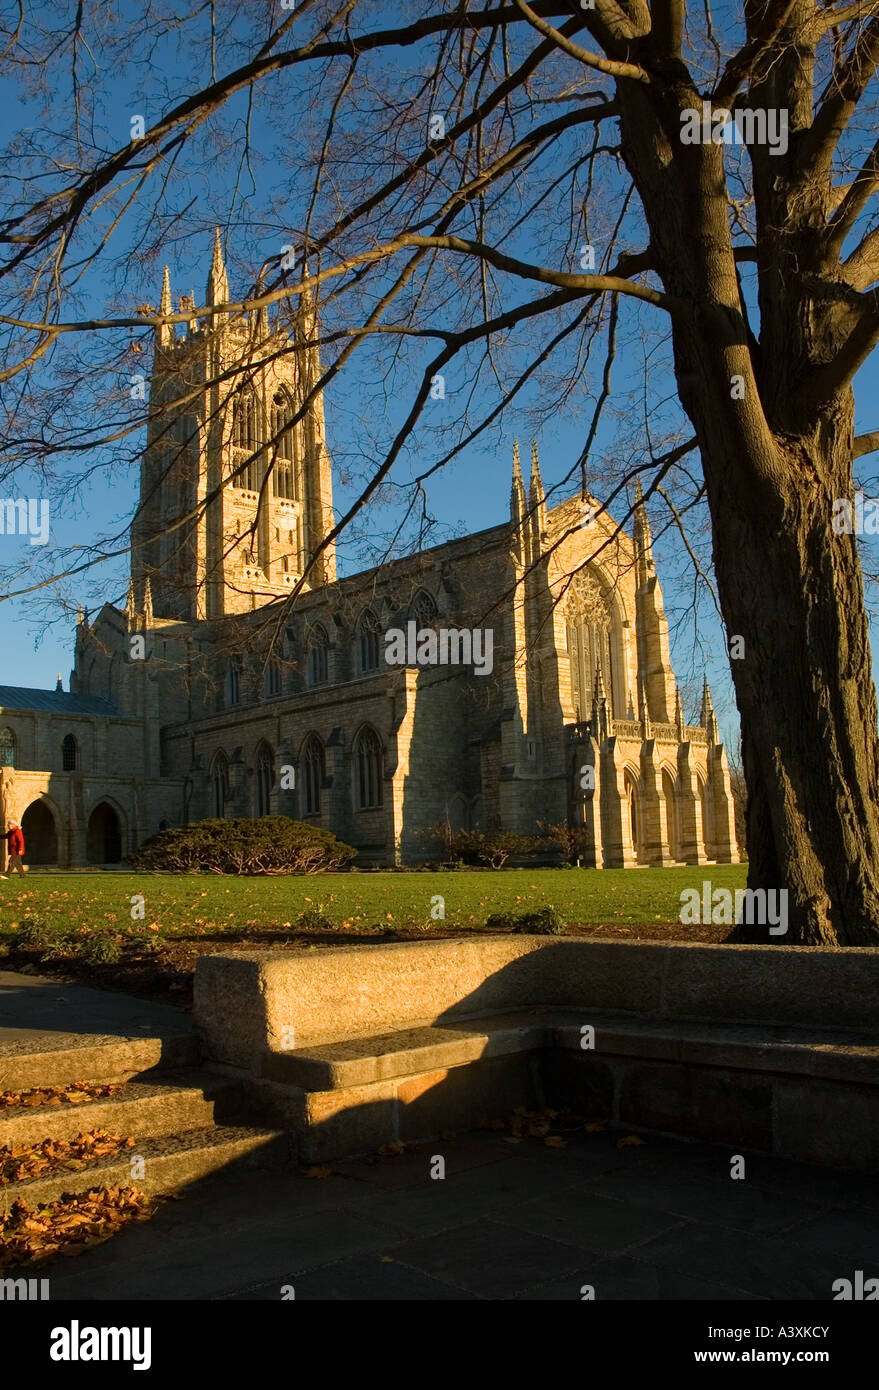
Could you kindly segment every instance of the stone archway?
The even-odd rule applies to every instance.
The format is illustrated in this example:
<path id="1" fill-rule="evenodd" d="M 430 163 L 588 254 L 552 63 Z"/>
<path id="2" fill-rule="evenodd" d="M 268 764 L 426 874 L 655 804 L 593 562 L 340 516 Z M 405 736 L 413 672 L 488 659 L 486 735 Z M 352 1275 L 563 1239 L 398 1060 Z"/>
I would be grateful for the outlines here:
<path id="1" fill-rule="evenodd" d="M 92 811 L 89 817 L 87 831 L 87 862 L 91 864 L 107 864 L 120 862 L 122 858 L 122 829 L 119 814 L 108 802 L 102 800 Z"/>
<path id="2" fill-rule="evenodd" d="M 58 836 L 55 818 L 49 806 L 45 801 L 38 799 L 30 804 L 21 816 L 21 825 L 25 843 L 25 864 L 32 866 L 56 866 L 58 862 Z"/>
<path id="3" fill-rule="evenodd" d="M 680 841 L 678 819 L 677 790 L 675 781 L 667 769 L 662 769 L 662 786 L 663 792 L 666 835 L 670 858 L 675 861 L 680 861 Z"/>

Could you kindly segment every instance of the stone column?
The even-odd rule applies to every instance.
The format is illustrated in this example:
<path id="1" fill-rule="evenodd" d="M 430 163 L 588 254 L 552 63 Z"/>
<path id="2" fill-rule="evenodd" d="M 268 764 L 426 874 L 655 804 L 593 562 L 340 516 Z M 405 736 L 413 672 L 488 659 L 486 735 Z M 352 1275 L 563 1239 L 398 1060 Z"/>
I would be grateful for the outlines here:
<path id="1" fill-rule="evenodd" d="M 699 865 L 706 862 L 703 833 L 701 801 L 695 769 L 692 760 L 692 745 L 688 742 L 679 745 L 677 788 L 680 834 L 680 859 L 687 864 Z"/>
<path id="2" fill-rule="evenodd" d="M 632 840 L 625 784 L 624 760 L 619 738 L 614 736 L 604 740 L 601 751 L 600 797 L 603 856 L 603 867 L 632 867 L 637 863 Z"/>
<path id="3" fill-rule="evenodd" d="M 666 823 L 666 800 L 662 784 L 662 773 L 658 758 L 655 740 L 651 738 L 643 741 L 641 753 L 641 808 L 643 824 L 642 837 L 646 861 L 649 865 L 658 867 L 672 863 Z"/>
<path id="4" fill-rule="evenodd" d="M 709 771 L 708 793 L 712 798 L 714 821 L 714 854 L 718 863 L 740 863 L 740 858 L 735 829 L 734 806 L 728 765 L 724 746 L 718 743 L 709 749 L 708 764 Z"/>

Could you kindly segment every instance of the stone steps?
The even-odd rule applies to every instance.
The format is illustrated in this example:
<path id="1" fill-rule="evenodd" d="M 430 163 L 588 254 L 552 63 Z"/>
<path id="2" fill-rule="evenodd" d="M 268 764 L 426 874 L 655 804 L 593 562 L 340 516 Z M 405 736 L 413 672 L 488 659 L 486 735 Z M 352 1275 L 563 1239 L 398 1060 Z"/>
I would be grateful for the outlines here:
<path id="1" fill-rule="evenodd" d="M 0 1110 L 0 1146 L 34 1145 L 46 1139 L 73 1139 L 80 1134 L 102 1129 L 109 1133 L 146 1139 L 206 1128 L 241 1114 L 241 1089 L 239 1083 L 208 1073 L 169 1073 L 148 1074 L 124 1083 L 112 1096 L 72 1104 L 63 1102 L 59 1105 L 19 1106 Z"/>
<path id="2" fill-rule="evenodd" d="M 123 1082 L 157 1068 L 180 1068 L 196 1064 L 199 1058 L 198 1037 L 190 1033 L 167 1036 L 126 1037 L 59 1033 L 52 1036 L 50 1045 L 34 1042 L 0 1049 L 0 1091 L 22 1091 L 39 1087 L 67 1085 L 79 1081 L 100 1084 Z"/>
<path id="3" fill-rule="evenodd" d="M 83 1163 L 81 1167 L 60 1169 L 38 1177 L 0 1186 L 0 1208 L 8 1209 L 15 1200 L 22 1200 L 31 1207 L 57 1200 L 65 1195 L 118 1186 L 132 1187 L 148 1195 L 172 1193 L 203 1177 L 235 1164 L 240 1169 L 283 1168 L 289 1160 L 289 1140 L 277 1131 L 239 1126 L 215 1126 L 138 1141 L 133 1149 L 127 1149 Z M 132 1156 L 143 1160 L 143 1176 L 132 1178 Z"/>

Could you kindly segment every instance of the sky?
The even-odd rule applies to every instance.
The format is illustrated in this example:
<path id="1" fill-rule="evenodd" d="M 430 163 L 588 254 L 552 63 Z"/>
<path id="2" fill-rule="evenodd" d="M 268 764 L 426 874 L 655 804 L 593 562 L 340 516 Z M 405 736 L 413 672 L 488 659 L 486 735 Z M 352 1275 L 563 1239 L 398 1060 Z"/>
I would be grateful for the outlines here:
<path id="1" fill-rule="evenodd" d="M 445 535 L 477 531 L 503 521 L 508 515 L 512 441 L 517 434 L 525 466 L 530 455 L 530 422 L 525 411 L 511 414 L 500 437 L 474 446 L 428 484 L 428 506 L 440 525 L 437 542 Z M 692 627 L 683 617 L 690 601 L 687 587 L 677 579 L 682 571 L 681 542 L 671 531 L 656 542 L 657 571 L 664 584 L 674 666 L 682 682 L 695 682 L 704 668 L 710 679 L 725 741 L 736 744 L 737 724 L 722 629 L 708 602 L 700 603 L 701 650 L 694 655 Z M 53 689 L 60 670 L 66 690 L 73 653 L 74 624 L 24 602 L 0 601 L 0 644 L 3 683 Z M 136 469 L 123 467 L 96 475 L 95 482 L 65 514 L 52 516 L 52 543 L 69 544 L 119 523 L 134 507 L 137 486 Z M 601 380 L 587 381 L 580 409 L 545 420 L 537 436 L 544 483 L 550 490 L 568 474 L 582 447 L 585 425 Z M 169 100 L 164 90 L 132 87 L 130 75 L 102 74 L 103 104 L 123 132 L 132 110 L 143 110 L 149 123 L 158 116 Z M 168 255 L 176 295 L 193 289 L 200 302 L 210 259 L 210 230 L 206 221 L 200 234 L 172 247 Z M 350 381 L 348 377 L 325 395 L 329 451 L 345 458 L 359 447 L 356 419 L 349 407 Z M 118 271 L 101 265 L 79 284 L 78 313 L 99 315 L 119 291 Z M 639 341 L 640 309 L 625 308 L 622 320 L 626 330 L 615 381 L 630 388 L 644 367 Z M 118 602 L 125 592 L 125 560 L 107 566 L 98 583 L 92 578 L 79 595 L 75 583 L 64 586 L 68 604 L 80 599 L 94 609 L 98 588 L 106 599 Z M 241 186 L 241 171 L 234 158 L 219 161 L 191 186 L 215 206 L 222 205 L 224 189 Z M 879 371 L 875 358 L 864 367 L 856 383 L 858 431 L 879 427 L 875 403 L 879 397 Z M 199 86 L 205 74 L 184 46 L 161 55 L 169 86 Z M 160 269 L 151 275 L 130 272 L 125 279 L 126 303 L 158 302 Z M 618 421 L 607 415 L 598 433 L 595 452 L 612 454 Z M 248 194 L 256 211 L 272 171 L 256 168 Z M 270 148 L 273 133 L 262 119 L 258 104 L 253 116 L 254 143 Z M 387 421 L 374 424 L 374 436 L 385 442 L 391 438 L 401 410 L 390 409 Z M 432 461 L 428 453 L 405 458 L 397 475 L 403 477 Z M 24 132 L 37 109 L 6 90 L 7 103 L 14 96 Z M 334 488 L 337 511 L 352 495 L 352 488 L 337 477 Z M 868 456 L 856 465 L 869 495 L 874 460 Z M 134 233 L 123 220 L 115 245 L 117 256 Z M 0 536 L 6 558 L 25 542 Z M 229 248 L 231 263 L 244 251 L 232 238 Z M 656 428 L 660 435 L 667 417 L 657 408 Z M 263 246 L 264 255 L 277 250 L 274 235 Z M 228 113 L 244 118 L 243 98 Z M 233 270 L 231 292 L 237 292 Z"/>

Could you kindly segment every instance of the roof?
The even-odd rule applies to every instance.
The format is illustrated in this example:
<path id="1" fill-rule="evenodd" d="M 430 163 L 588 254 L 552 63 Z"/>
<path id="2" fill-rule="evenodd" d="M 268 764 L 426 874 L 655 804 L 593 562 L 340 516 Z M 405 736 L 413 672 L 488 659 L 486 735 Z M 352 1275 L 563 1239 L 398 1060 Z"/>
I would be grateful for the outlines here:
<path id="1" fill-rule="evenodd" d="M 112 701 L 89 694 L 0 685 L 0 708 L 66 714 L 118 715 L 118 706 Z"/>

